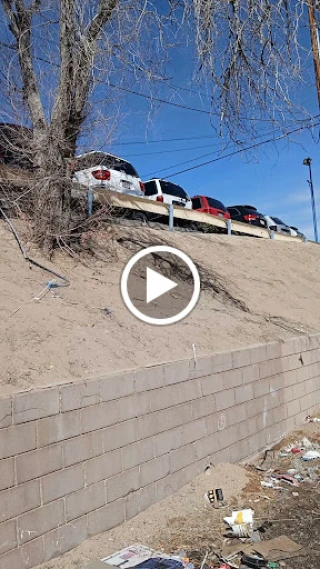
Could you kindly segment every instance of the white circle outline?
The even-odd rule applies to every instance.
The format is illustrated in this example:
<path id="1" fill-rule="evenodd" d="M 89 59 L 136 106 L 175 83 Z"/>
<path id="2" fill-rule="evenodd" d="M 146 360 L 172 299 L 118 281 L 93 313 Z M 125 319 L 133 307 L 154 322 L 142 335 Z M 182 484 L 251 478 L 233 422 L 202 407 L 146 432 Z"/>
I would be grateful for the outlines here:
<path id="1" fill-rule="evenodd" d="M 200 279 L 198 271 L 195 265 L 188 255 L 178 249 L 168 246 L 151 246 L 135 254 L 128 262 L 123 270 L 121 277 L 120 288 L 123 301 L 130 312 L 139 319 L 149 324 L 163 326 L 175 323 L 186 317 L 194 308 L 198 301 L 200 293 Z M 171 317 L 161 319 L 149 317 L 137 309 L 133 304 L 128 293 L 128 278 L 131 270 L 136 263 L 145 256 L 157 252 L 169 253 L 178 256 L 181 260 L 185 262 L 191 271 L 194 283 L 194 287 L 192 296 L 187 306 L 181 311 L 178 314 Z"/>

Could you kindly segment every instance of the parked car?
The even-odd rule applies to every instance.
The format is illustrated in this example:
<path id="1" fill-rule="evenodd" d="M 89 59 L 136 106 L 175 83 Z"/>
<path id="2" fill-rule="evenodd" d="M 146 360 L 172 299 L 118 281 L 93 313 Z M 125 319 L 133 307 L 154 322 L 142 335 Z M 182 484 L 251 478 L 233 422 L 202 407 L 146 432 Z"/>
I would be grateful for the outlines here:
<path id="1" fill-rule="evenodd" d="M 144 197 L 144 186 L 135 168 L 128 162 L 121 158 L 105 152 L 92 151 L 76 157 L 74 169 L 73 180 L 89 188 L 89 186 L 128 194 L 140 197 Z"/>
<path id="2" fill-rule="evenodd" d="M 301 239 L 306 239 L 306 237 L 302 232 L 298 230 L 299 229 L 293 226 L 290 226 L 291 229 L 295 231 L 296 231 L 298 237 L 303 238 Z"/>
<path id="3" fill-rule="evenodd" d="M 256 208 L 250 205 L 234 205 L 236 206 L 231 206 L 227 208 L 230 214 L 231 219 L 249 224 L 267 228 L 267 223 L 264 216 L 259 212 L 258 212 Z"/>
<path id="4" fill-rule="evenodd" d="M 297 236 L 297 231 L 296 231 L 283 222 L 280 218 L 275 217 L 271 217 L 267 215 L 263 216 L 265 217 L 267 223 L 268 229 L 278 232 L 280 232 L 290 236 Z"/>
<path id="5" fill-rule="evenodd" d="M 196 210 L 216 216 L 222 217 L 226 219 L 230 219 L 230 214 L 225 206 L 220 201 L 215 199 L 211 197 L 201 196 L 198 195 L 191 198 L 192 204 L 192 209 Z"/>
<path id="6" fill-rule="evenodd" d="M 192 203 L 190 198 L 186 191 L 178 185 L 168 181 L 155 178 L 144 182 L 145 192 L 145 197 L 151 200 L 179 206 L 184 207 L 187 209 L 192 209 Z"/>

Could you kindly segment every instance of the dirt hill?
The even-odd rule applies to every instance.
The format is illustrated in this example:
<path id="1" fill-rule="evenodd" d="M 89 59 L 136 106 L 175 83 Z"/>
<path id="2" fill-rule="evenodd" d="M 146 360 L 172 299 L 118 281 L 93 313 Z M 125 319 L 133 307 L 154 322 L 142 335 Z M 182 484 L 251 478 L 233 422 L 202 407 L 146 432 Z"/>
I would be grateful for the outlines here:
<path id="1" fill-rule="evenodd" d="M 314 244 L 290 243 L 247 238 L 160 231 L 149 229 L 115 228 L 88 236 L 86 242 L 88 249 L 81 262 L 61 252 L 56 255 L 53 264 L 42 258 L 37 250 L 32 250 L 24 238 L 30 256 L 70 278 L 71 287 L 48 290 L 41 300 L 37 299 L 52 276 L 25 262 L 12 235 L 4 222 L 0 222 L 0 275 L 1 395 L 27 388 L 104 375 L 111 372 L 173 360 L 192 357 L 192 344 L 196 344 L 197 356 L 320 330 L 320 247 Z M 180 248 L 192 257 L 199 267 L 203 288 L 199 303 L 190 316 L 180 323 L 167 327 L 156 327 L 144 324 L 133 317 L 124 306 L 119 291 L 120 275 L 125 263 L 132 254 L 143 247 L 161 243 Z M 90 256 L 89 247 L 95 251 L 95 257 Z"/>

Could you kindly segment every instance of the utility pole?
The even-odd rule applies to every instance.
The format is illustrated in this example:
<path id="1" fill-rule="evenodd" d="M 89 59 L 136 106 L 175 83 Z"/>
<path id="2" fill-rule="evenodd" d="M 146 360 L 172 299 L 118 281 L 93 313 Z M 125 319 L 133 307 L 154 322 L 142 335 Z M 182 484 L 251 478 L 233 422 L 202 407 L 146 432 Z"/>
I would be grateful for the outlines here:
<path id="1" fill-rule="evenodd" d="M 319 110 L 320 108 L 320 47 L 318 31 L 317 22 L 315 16 L 314 0 L 307 0 L 308 5 L 308 9 L 310 28 L 310 34 L 311 42 L 314 64 L 315 73 L 317 90 L 318 96 Z"/>
<path id="2" fill-rule="evenodd" d="M 303 165 L 308 166 L 309 170 L 309 180 L 307 180 L 308 183 L 310 188 L 311 200 L 312 214 L 313 218 L 314 236 L 315 242 L 318 242 L 318 232 L 317 217 L 315 200 L 312 174 L 312 170 L 311 165 L 312 160 L 310 157 L 303 160 Z"/>

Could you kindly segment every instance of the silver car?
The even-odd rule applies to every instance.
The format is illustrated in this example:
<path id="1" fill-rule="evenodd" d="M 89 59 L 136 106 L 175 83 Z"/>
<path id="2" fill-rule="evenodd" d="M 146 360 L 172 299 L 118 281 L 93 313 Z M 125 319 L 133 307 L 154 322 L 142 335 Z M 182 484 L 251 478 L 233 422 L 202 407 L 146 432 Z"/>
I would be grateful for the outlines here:
<path id="1" fill-rule="evenodd" d="M 263 215 L 267 223 L 268 229 L 271 230 L 279 232 L 288 235 L 297 237 L 296 236 L 298 235 L 296 231 L 287 225 L 279 218 L 275 217 L 271 217 L 267 215 Z"/>
<path id="2" fill-rule="evenodd" d="M 75 160 L 75 165 L 73 177 L 73 182 L 77 182 L 83 186 L 114 191 L 132 195 L 138 197 L 144 197 L 144 185 L 134 167 L 128 162 L 121 158 L 105 152 L 93 151 L 77 156 Z"/>

